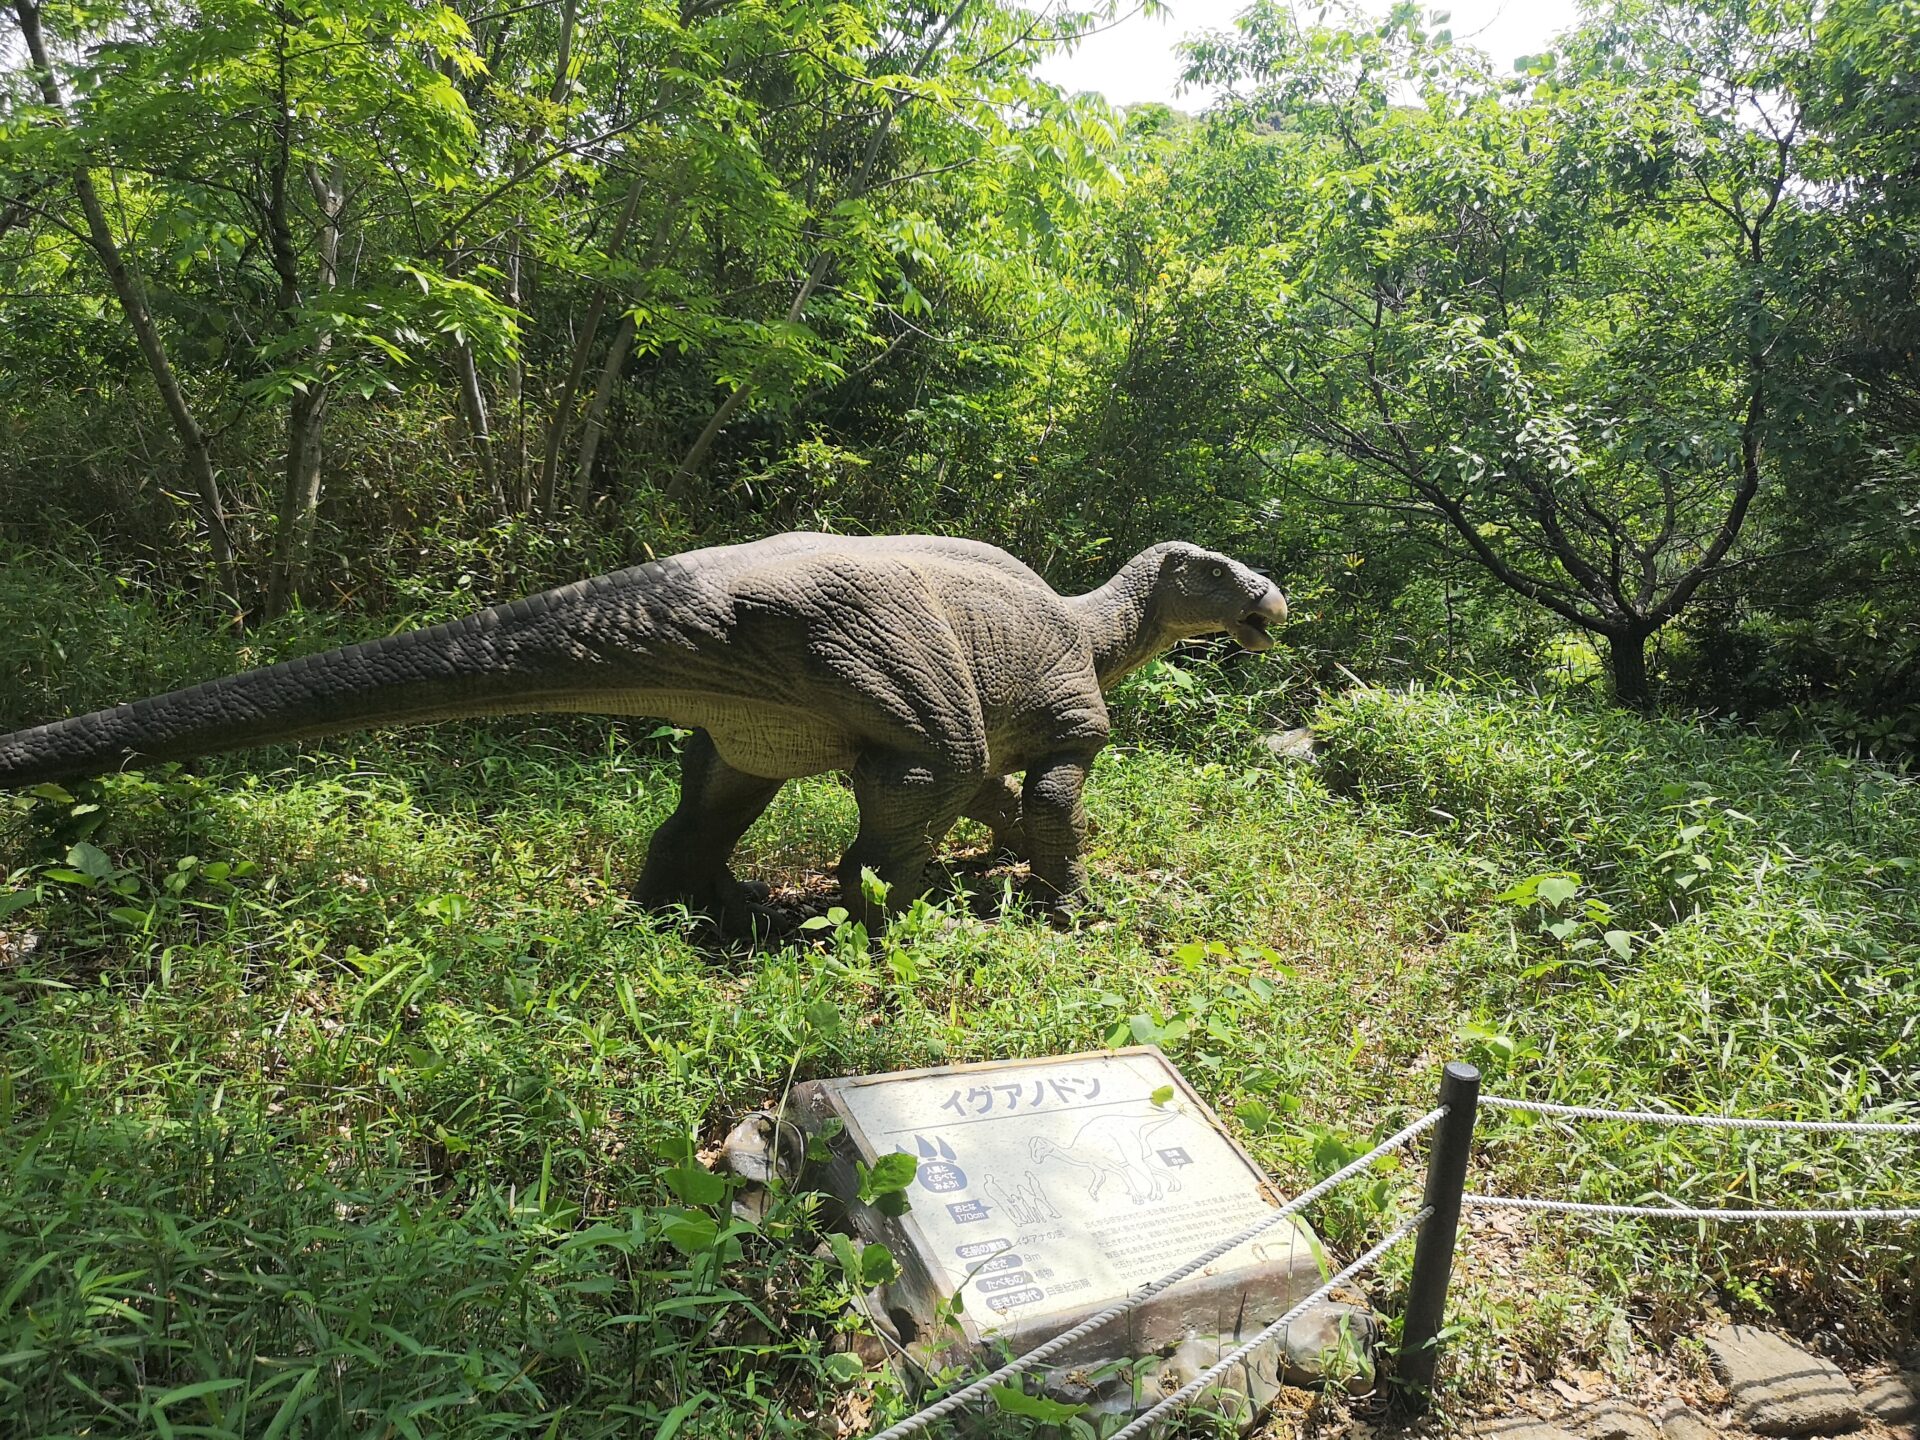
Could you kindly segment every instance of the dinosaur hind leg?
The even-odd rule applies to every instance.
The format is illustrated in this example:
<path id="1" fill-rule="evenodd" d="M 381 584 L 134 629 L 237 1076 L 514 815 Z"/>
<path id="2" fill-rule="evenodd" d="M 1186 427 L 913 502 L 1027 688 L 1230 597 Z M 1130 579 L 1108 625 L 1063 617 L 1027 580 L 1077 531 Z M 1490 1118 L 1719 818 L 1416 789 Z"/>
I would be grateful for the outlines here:
<path id="1" fill-rule="evenodd" d="M 738 881 L 729 867 L 729 859 L 739 840 L 777 794 L 783 782 L 746 774 L 725 763 L 705 730 L 695 730 L 682 749 L 682 790 L 677 808 L 650 840 L 646 864 L 633 892 L 637 901 L 654 909 L 680 903 L 711 916 L 727 933 L 764 933 L 772 928 L 766 886 Z"/>
<path id="2" fill-rule="evenodd" d="M 1020 783 L 1008 775 L 993 775 L 985 780 L 963 808 L 964 816 L 988 826 L 991 831 L 994 850 L 1025 859 L 1027 846 L 1022 807 L 1022 795 Z"/>
<path id="3" fill-rule="evenodd" d="M 852 781 L 860 816 L 859 832 L 840 862 L 839 875 L 844 903 L 851 914 L 878 921 L 862 892 L 862 873 L 870 868 L 888 887 L 888 906 L 901 909 L 926 890 L 934 852 L 980 787 L 981 776 L 941 774 L 923 761 L 905 756 L 863 755 L 852 771 Z"/>

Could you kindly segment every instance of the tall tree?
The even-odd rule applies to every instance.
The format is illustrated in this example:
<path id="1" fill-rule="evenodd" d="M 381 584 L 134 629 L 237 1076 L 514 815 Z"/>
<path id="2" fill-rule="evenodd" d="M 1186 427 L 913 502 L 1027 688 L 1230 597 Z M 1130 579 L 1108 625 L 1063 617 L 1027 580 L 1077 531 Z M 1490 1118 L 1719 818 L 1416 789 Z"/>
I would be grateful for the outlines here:
<path id="1" fill-rule="evenodd" d="M 41 22 L 41 7 L 33 0 L 15 0 L 15 16 L 44 103 L 49 126 L 60 138 L 59 157 L 42 157 L 69 166 L 74 193 L 85 219 L 87 241 L 103 269 L 138 344 L 181 447 L 186 467 L 199 495 L 200 511 L 218 584 L 230 611 L 240 604 L 240 585 L 221 487 L 213 466 L 206 435 L 186 398 L 146 294 L 142 277 L 126 258 L 110 224 L 95 184 L 85 138 L 76 136 Z"/>
<path id="2" fill-rule="evenodd" d="M 487 310 L 485 291 L 378 250 L 409 238 L 391 228 L 370 235 L 364 216 L 402 213 L 430 240 L 433 208 L 420 204 L 420 193 L 447 194 L 467 179 L 473 129 L 463 100 L 444 70 L 479 65 L 459 20 L 439 6 L 304 5 L 298 0 L 224 0 L 178 16 L 165 9 L 126 13 L 90 51 L 82 69 L 87 94 L 85 142 L 149 196 L 143 243 L 172 253 L 173 310 L 204 329 L 190 336 L 198 348 L 241 351 L 224 401 L 232 421 L 256 405 L 282 406 L 284 444 L 272 501 L 273 537 L 261 594 L 266 619 L 280 612 L 298 590 L 313 536 L 333 396 L 343 387 L 364 397 L 416 372 L 424 351 L 440 339 L 500 346 L 508 320 Z M 358 255 L 343 275 L 339 252 L 350 228 Z"/>
<path id="3" fill-rule="evenodd" d="M 1239 42 L 1199 53 L 1200 71 L 1251 83 L 1238 140 L 1287 178 L 1285 198 L 1241 241 L 1251 249 L 1239 285 L 1266 402 L 1279 427 L 1340 455 L 1382 486 L 1363 502 L 1419 514 L 1502 585 L 1606 643 L 1617 697 L 1634 706 L 1648 701 L 1647 642 L 1728 565 L 1768 473 L 1768 437 L 1815 412 L 1826 376 L 1801 370 L 1805 336 L 1772 244 L 1793 202 L 1805 129 L 1790 74 L 1806 54 L 1808 13 L 1793 2 L 1765 8 L 1732 1 L 1716 7 L 1623 3 L 1511 81 L 1495 81 L 1479 58 L 1422 29 L 1416 7 L 1402 4 L 1382 28 L 1305 26 L 1272 9 L 1257 10 Z M 1402 105 L 1402 87 L 1418 87 L 1422 105 Z"/>

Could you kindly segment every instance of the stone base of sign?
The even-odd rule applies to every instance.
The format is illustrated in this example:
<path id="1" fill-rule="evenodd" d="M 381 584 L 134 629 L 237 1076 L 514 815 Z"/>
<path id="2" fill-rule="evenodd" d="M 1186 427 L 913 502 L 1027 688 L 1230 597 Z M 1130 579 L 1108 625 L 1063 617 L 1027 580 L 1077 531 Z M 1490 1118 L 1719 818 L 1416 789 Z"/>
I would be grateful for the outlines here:
<path id="1" fill-rule="evenodd" d="M 862 1241 L 887 1245 L 900 1267 L 899 1278 L 867 1295 L 869 1313 L 915 1368 L 979 1370 L 1041 1344 L 1267 1216 L 1281 1203 L 1271 1184 L 1167 1059 L 1153 1046 L 813 1082 L 795 1086 L 791 1116 L 812 1137 L 809 1179 L 842 1203 L 848 1228 Z M 1059 1355 L 1045 1382 L 1057 1397 L 1106 1409 L 1159 1399 L 1240 1343 L 1283 1313 L 1322 1282 L 1318 1245 L 1304 1227 L 1284 1220 Z M 1358 1358 L 1352 1369 L 1371 1381 L 1372 1322 L 1363 1311 L 1331 1305 L 1294 1323 L 1291 1345 L 1254 1360 L 1254 1374 L 1239 1389 L 1264 1405 L 1281 1375 L 1325 1374 L 1328 1353 Z M 880 1158 L 898 1151 L 919 1161 L 905 1207 L 860 1201 L 861 1178 Z"/>
<path id="2" fill-rule="evenodd" d="M 1312 1309 L 1285 1332 L 1228 1370 L 1191 1403 L 1195 1409 L 1208 1409 L 1247 1428 L 1273 1403 L 1283 1385 L 1336 1386 L 1356 1395 L 1371 1393 L 1375 1378 L 1373 1351 L 1381 1334 L 1378 1318 L 1363 1308 L 1332 1302 Z M 1045 1392 L 1050 1399 L 1087 1406 L 1088 1417 L 1130 1415 L 1187 1386 L 1266 1328 L 1249 1320 L 1243 1332 L 1231 1335 L 1192 1335 L 1164 1355 L 1143 1356 L 1123 1370 L 1078 1367 L 1056 1368 L 1045 1379 Z"/>

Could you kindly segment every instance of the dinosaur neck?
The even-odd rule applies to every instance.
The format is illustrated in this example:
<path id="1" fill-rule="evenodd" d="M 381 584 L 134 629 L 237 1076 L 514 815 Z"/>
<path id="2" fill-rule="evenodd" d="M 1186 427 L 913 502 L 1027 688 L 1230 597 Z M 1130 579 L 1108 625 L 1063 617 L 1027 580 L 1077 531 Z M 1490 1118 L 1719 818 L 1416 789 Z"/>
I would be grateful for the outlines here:
<path id="1" fill-rule="evenodd" d="M 1157 546 L 1132 559 L 1104 585 L 1091 592 L 1068 600 L 1079 614 L 1092 643 L 1097 683 L 1105 693 L 1124 677 L 1166 651 L 1178 637 L 1159 619 L 1154 591 L 1162 557 Z"/>

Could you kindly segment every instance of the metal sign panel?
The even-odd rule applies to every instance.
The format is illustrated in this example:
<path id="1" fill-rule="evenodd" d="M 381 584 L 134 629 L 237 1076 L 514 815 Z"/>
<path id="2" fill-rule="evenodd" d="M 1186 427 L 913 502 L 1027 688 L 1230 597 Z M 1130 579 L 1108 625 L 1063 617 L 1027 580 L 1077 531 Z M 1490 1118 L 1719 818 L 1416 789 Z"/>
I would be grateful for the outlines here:
<path id="1" fill-rule="evenodd" d="M 1270 1215 L 1276 1203 L 1270 1184 L 1166 1058 L 1152 1046 L 1133 1049 L 815 1082 L 801 1099 L 817 1116 L 830 1106 L 864 1163 L 899 1150 L 919 1159 L 907 1214 L 890 1220 L 860 1207 L 859 1228 L 894 1248 L 908 1271 L 909 1312 L 932 1308 L 959 1293 L 972 1338 L 1037 1340 L 1062 1330 Z M 1165 1294 L 1104 1342 L 1104 1354 L 1142 1353 L 1197 1330 L 1233 1333 L 1251 1312 L 1273 1316 L 1319 1281 L 1313 1251 L 1304 1231 L 1284 1221 Z"/>

